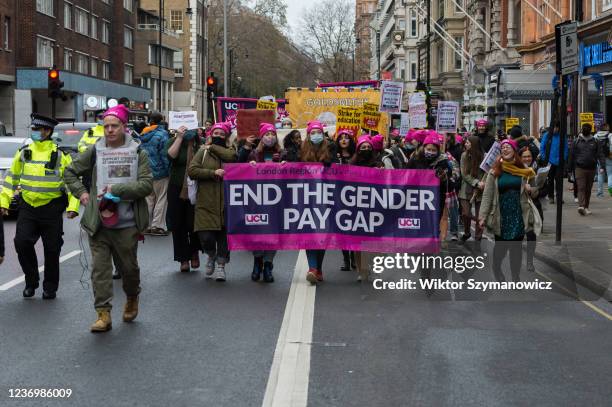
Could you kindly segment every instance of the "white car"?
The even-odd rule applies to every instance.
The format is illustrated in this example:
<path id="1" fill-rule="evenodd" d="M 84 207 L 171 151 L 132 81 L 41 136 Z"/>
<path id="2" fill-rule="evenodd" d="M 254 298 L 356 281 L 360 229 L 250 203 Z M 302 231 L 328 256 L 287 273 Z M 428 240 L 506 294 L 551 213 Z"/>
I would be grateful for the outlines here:
<path id="1" fill-rule="evenodd" d="M 0 179 L 4 180 L 4 175 L 7 170 L 11 167 L 14 156 L 18 149 L 25 145 L 29 144 L 32 140 L 28 138 L 12 137 L 0 137 Z"/>

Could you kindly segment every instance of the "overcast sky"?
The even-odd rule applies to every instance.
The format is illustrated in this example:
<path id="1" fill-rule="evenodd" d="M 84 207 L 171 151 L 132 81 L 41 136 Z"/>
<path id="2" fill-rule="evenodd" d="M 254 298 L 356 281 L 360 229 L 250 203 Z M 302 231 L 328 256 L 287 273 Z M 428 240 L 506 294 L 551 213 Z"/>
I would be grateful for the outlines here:
<path id="1" fill-rule="evenodd" d="M 296 38 L 297 33 L 299 32 L 299 28 L 301 19 L 300 16 L 304 8 L 311 4 L 315 2 L 311 0 L 285 0 L 288 7 L 287 10 L 287 18 L 288 24 L 291 29 L 292 38 Z"/>

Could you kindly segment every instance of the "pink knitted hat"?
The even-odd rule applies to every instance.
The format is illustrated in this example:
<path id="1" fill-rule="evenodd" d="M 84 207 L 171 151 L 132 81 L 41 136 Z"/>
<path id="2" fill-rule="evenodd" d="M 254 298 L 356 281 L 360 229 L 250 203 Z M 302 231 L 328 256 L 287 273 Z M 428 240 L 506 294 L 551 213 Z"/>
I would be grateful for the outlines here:
<path id="1" fill-rule="evenodd" d="M 371 137 L 371 143 L 374 151 L 382 151 L 384 148 L 384 138 L 381 134 L 377 134 Z"/>
<path id="2" fill-rule="evenodd" d="M 271 131 L 272 132 L 275 134 L 276 134 L 276 130 L 275 126 L 269 123 L 261 123 L 259 129 L 259 136 L 260 138 L 264 136 L 267 133 Z"/>
<path id="3" fill-rule="evenodd" d="M 319 130 L 323 132 L 324 131 L 324 127 L 322 123 L 318 121 L 314 120 L 307 123 L 307 134 L 310 134 L 312 130 L 316 130 L 315 129 Z"/>
<path id="4" fill-rule="evenodd" d="M 112 116 L 116 117 L 124 124 L 126 124 L 128 120 L 129 112 L 128 108 L 121 104 L 120 104 L 116 106 L 108 109 L 103 115 L 103 117 Z"/>
<path id="5" fill-rule="evenodd" d="M 360 146 L 365 143 L 367 143 L 371 145 L 374 150 L 374 148 L 373 143 L 371 137 L 368 135 L 364 135 L 360 136 L 357 142 L 357 146 L 356 147 L 358 151 L 360 147 Z"/>

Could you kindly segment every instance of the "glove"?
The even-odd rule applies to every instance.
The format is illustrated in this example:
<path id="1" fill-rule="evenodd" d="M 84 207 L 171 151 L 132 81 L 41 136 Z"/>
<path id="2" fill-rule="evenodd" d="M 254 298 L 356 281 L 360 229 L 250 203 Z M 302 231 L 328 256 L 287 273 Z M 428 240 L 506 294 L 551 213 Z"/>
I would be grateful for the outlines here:
<path id="1" fill-rule="evenodd" d="M 121 200 L 121 198 L 112 194 L 108 192 L 103 195 L 103 199 L 109 200 L 114 202 L 115 203 L 119 203 Z"/>

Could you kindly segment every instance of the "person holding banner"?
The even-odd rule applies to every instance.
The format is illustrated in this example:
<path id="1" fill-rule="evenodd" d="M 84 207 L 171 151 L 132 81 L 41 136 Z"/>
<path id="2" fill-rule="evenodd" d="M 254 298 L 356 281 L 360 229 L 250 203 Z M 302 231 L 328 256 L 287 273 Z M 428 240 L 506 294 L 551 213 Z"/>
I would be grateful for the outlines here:
<path id="1" fill-rule="evenodd" d="M 480 241 L 482 238 L 483 230 L 479 225 L 477 216 L 480 210 L 481 199 L 485 184 L 484 179 L 487 174 L 479 167 L 484 158 L 480 145 L 480 138 L 476 136 L 469 136 L 465 142 L 465 150 L 462 155 L 460 164 L 461 172 L 461 186 L 459 192 L 459 196 L 462 212 L 464 233 L 461 239 L 464 242 L 471 238 L 471 224 L 473 219 L 475 222 L 475 240 Z M 475 215 L 472 215 L 472 205 L 474 205 Z"/>
<path id="2" fill-rule="evenodd" d="M 336 155 L 333 162 L 337 164 L 350 164 L 356 150 L 356 144 L 354 140 L 354 132 L 349 129 L 341 129 L 337 134 L 335 145 Z M 342 250 L 343 258 L 343 266 L 341 267 L 341 271 L 349 271 L 356 268 L 355 256 L 355 252 L 344 250 Z"/>
<path id="3" fill-rule="evenodd" d="M 224 163 L 231 163 L 236 161 L 236 149 L 230 146 L 229 138 L 232 126 L 228 123 L 217 123 L 211 129 L 211 144 L 203 146 L 195 155 L 188 168 L 188 174 L 190 178 L 198 182 L 198 187 L 195 211 L 194 231 L 198 233 L 202 249 L 208 256 L 205 271 L 206 276 L 217 281 L 226 281 L 225 267 L 230 259 L 224 213 L 225 206 L 223 189 Z"/>
<path id="4" fill-rule="evenodd" d="M 382 154 L 385 147 L 385 139 L 383 135 L 379 134 L 375 134 L 374 136 L 371 136 L 371 143 L 376 160 L 381 161 L 382 159 Z"/>
<path id="5" fill-rule="evenodd" d="M 174 260 L 180 263 L 180 272 L 187 272 L 200 267 L 199 252 L 201 246 L 197 233 L 193 231 L 195 208 L 191 203 L 188 194 L 188 184 L 187 169 L 203 140 L 196 130 L 187 130 L 184 126 L 177 130 L 174 136 L 166 142 L 165 150 L 170 162 L 170 168 L 168 192 L 168 219 L 170 228 L 172 232 L 174 255 Z"/>
<path id="6" fill-rule="evenodd" d="M 300 157 L 300 162 L 322 163 L 327 166 L 332 163 L 331 144 L 324 136 L 324 128 L 322 123 L 318 121 L 310 121 L 307 126 L 307 136 L 301 148 Z M 323 281 L 322 266 L 325 254 L 325 250 L 311 250 L 307 249 L 306 254 L 309 267 L 306 278 L 312 285 Z"/>
<path id="7" fill-rule="evenodd" d="M 276 130 L 275 126 L 269 123 L 261 123 L 259 130 L 260 144 L 250 153 L 249 160 L 251 165 L 255 166 L 259 163 L 274 162 L 281 163 L 282 150 L 278 142 Z M 276 250 L 260 250 L 253 251 L 254 263 L 251 279 L 255 282 L 259 281 L 263 273 L 263 281 L 267 283 L 275 282 L 272 272 L 273 268 L 273 261 L 276 254 Z"/>
<path id="8" fill-rule="evenodd" d="M 530 197 L 531 187 L 528 183 L 529 179 L 536 176 L 533 169 L 525 167 L 517 151 L 518 145 L 516 141 L 508 139 L 501 142 L 501 156 L 497 158 L 486 180 L 479 215 L 480 228 L 485 227 L 495 236 L 495 243 L 493 255 L 493 273 L 498 282 L 505 282 L 501 267 L 504 258 L 509 254 L 512 279 L 515 283 L 519 281 L 522 262 L 522 242 L 526 233 L 532 231 L 537 235 L 541 232 L 541 219 Z"/>
<path id="9" fill-rule="evenodd" d="M 301 134 L 299 130 L 294 130 L 287 134 L 283 140 L 284 155 L 283 160 L 289 162 L 298 162 L 299 160 L 302 141 Z"/>

